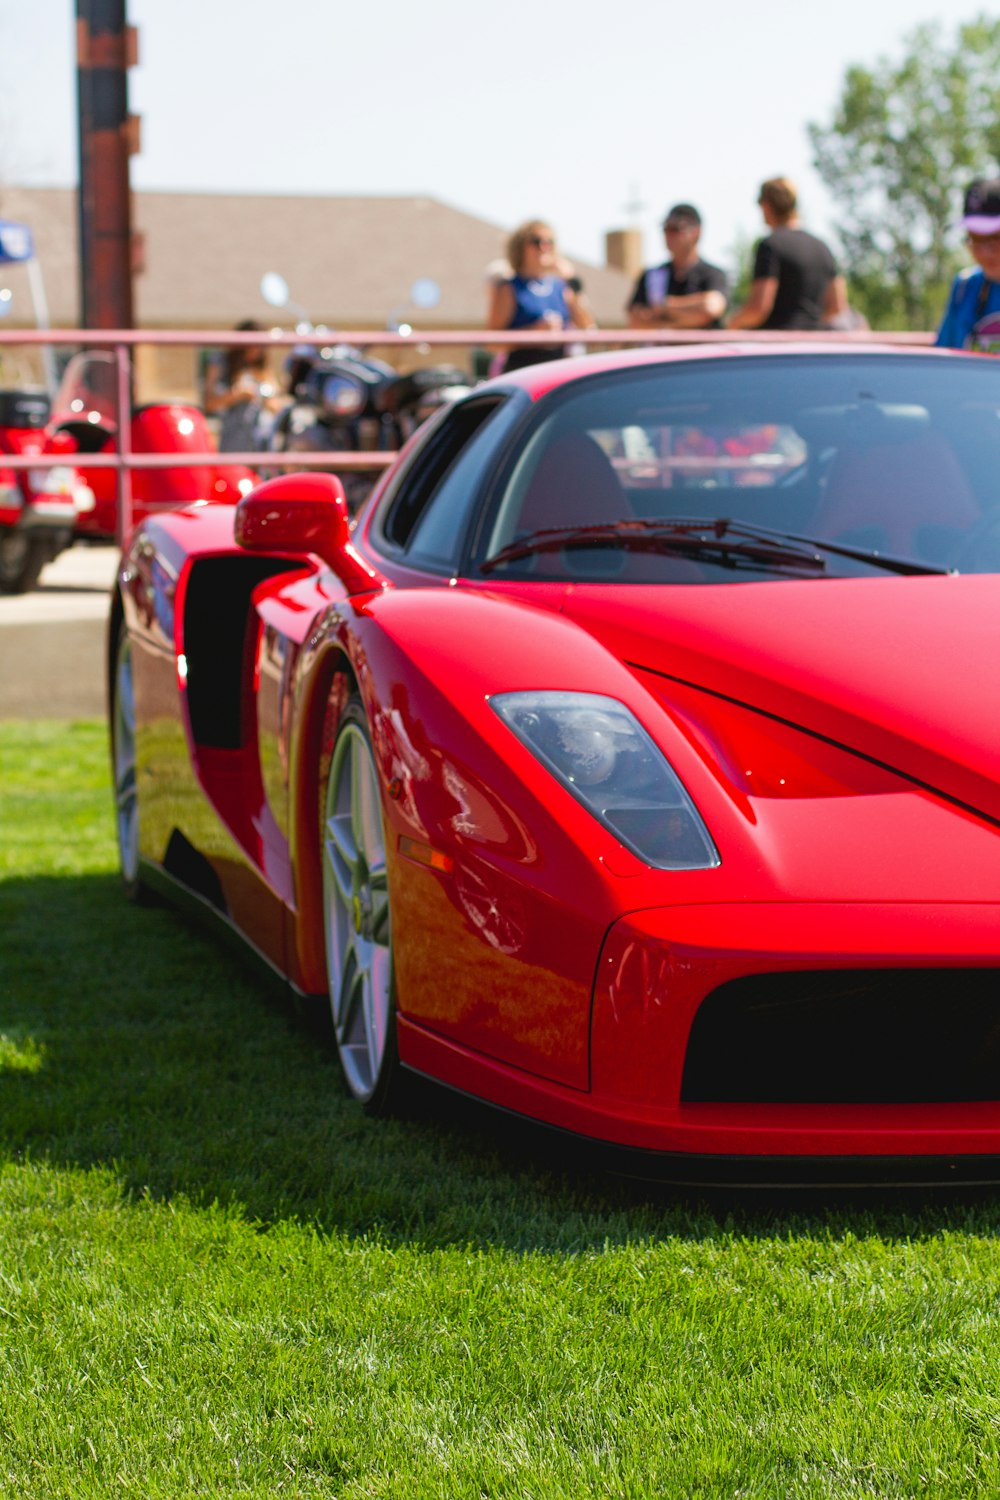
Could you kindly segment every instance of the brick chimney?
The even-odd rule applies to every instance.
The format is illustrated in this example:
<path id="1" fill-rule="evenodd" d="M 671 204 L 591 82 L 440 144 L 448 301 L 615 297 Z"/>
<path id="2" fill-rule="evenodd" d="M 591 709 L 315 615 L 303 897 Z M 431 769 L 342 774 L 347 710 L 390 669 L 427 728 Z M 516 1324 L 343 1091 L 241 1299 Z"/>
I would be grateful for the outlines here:
<path id="1" fill-rule="evenodd" d="M 637 226 L 605 232 L 605 260 L 608 268 L 622 271 L 632 278 L 637 277 L 643 267 L 642 232 Z"/>

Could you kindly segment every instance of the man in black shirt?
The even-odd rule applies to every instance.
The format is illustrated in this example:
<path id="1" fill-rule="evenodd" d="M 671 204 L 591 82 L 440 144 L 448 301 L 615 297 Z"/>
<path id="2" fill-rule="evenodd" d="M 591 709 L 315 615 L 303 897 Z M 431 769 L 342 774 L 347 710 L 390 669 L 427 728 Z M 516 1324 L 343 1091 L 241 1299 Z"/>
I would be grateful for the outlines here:
<path id="1" fill-rule="evenodd" d="M 797 197 L 793 185 L 785 178 L 774 178 L 763 183 L 758 201 L 765 221 L 772 232 L 758 243 L 750 292 L 746 303 L 731 316 L 727 325 L 734 329 L 817 329 L 847 313 L 846 285 L 825 242 L 801 229 L 797 213 Z"/>
<path id="2" fill-rule="evenodd" d="M 691 204 L 678 204 L 669 210 L 663 225 L 666 240 L 671 259 L 662 265 L 644 271 L 637 282 L 627 310 L 630 328 L 669 328 L 692 329 L 720 327 L 727 303 L 727 278 L 721 269 L 700 259 L 698 245 L 701 229 L 701 216 Z"/>

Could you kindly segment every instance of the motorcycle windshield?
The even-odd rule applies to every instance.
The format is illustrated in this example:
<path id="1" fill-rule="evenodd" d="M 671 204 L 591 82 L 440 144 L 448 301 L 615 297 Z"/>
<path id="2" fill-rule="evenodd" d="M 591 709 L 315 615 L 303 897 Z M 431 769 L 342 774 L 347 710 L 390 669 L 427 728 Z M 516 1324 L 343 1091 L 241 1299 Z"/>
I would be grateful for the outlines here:
<path id="1" fill-rule="evenodd" d="M 179 461 L 173 466 L 133 470 L 131 495 L 138 518 L 153 510 L 204 501 L 230 498 L 230 484 L 211 467 L 183 462 L 183 457 L 213 453 L 216 446 L 201 408 L 184 402 L 161 400 L 134 407 L 130 417 L 130 443 L 133 454 L 175 455 Z M 117 433 L 117 363 L 111 351 L 84 351 L 69 360 L 53 404 L 52 426 L 70 431 L 82 454 L 113 450 Z M 101 516 L 104 529 L 114 530 L 115 478 L 111 470 L 95 470 L 90 477 L 93 489 L 109 514 Z"/>
<path id="2" fill-rule="evenodd" d="M 52 420 L 55 425 L 86 423 L 113 432 L 117 426 L 117 373 L 115 355 L 109 351 L 84 351 L 72 357 L 67 364 L 52 405 Z"/>

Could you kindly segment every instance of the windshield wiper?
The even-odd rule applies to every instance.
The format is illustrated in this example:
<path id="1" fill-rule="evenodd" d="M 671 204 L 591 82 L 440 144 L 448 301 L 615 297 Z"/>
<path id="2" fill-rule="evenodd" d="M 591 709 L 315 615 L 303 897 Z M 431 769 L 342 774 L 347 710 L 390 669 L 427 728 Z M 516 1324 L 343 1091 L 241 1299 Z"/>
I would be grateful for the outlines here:
<path id="1" fill-rule="evenodd" d="M 808 543 L 757 530 L 727 519 L 713 520 L 680 518 L 673 520 L 631 518 L 609 523 L 541 530 L 517 539 L 481 563 L 483 573 L 492 571 L 506 563 L 537 554 L 566 549 L 593 549 L 611 546 L 633 551 L 673 553 L 734 568 L 749 567 L 791 568 L 819 574 L 826 571 L 826 562 Z"/>
<path id="2" fill-rule="evenodd" d="M 953 571 L 949 568 L 883 553 L 876 550 L 839 543 L 810 536 L 777 530 L 742 521 L 721 521 L 710 524 L 733 527 L 738 534 L 782 541 L 817 548 L 823 552 L 865 562 L 888 571 L 906 575 L 946 575 Z"/>
<path id="3" fill-rule="evenodd" d="M 631 518 L 611 523 L 544 530 L 520 537 L 483 562 L 481 571 L 488 572 L 506 563 L 547 551 L 618 546 L 627 550 L 672 552 L 730 567 L 789 567 L 816 573 L 826 572 L 825 553 L 862 561 L 883 570 L 901 574 L 948 574 L 947 568 L 803 535 L 764 527 L 738 519 L 678 517 L 669 520 Z"/>

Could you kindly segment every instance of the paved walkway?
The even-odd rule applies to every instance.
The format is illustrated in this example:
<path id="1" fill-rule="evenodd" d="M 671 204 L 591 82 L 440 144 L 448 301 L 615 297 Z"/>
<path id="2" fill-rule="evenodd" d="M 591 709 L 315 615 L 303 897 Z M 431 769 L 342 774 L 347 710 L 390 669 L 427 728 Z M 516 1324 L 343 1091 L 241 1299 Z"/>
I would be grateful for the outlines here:
<path id="1" fill-rule="evenodd" d="M 0 718 L 62 718 L 103 717 L 106 711 L 105 660 L 109 591 L 116 572 L 118 554 L 115 548 L 77 545 L 67 550 L 44 569 L 36 590 L 21 596 L 0 595 Z"/>

